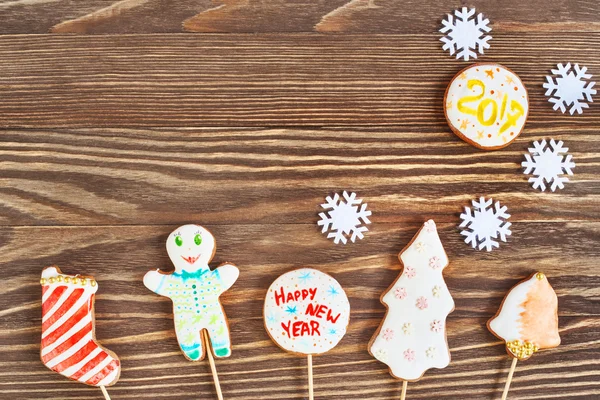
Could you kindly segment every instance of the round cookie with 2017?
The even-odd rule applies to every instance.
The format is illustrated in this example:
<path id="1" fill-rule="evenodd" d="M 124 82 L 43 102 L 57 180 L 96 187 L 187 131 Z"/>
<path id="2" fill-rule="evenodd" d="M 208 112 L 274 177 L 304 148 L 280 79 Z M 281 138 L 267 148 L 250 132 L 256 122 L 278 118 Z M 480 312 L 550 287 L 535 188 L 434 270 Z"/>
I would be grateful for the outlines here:
<path id="1" fill-rule="evenodd" d="M 462 70 L 452 79 L 445 93 L 444 102 L 445 116 L 450 127 L 455 134 L 465 141 L 476 147 L 486 150 L 494 150 L 507 146 L 519 136 L 525 125 L 529 110 L 529 102 L 527 90 L 518 76 L 507 68 L 497 64 L 475 64 Z"/>
<path id="2" fill-rule="evenodd" d="M 275 280 L 267 292 L 264 307 L 264 317 L 266 330 L 275 343 L 287 351 L 303 355 L 312 355 L 324 353 L 336 346 L 345 334 L 349 322 L 350 308 L 347 296 L 340 284 L 331 276 L 317 270 L 309 268 L 302 268 L 285 273 Z"/>

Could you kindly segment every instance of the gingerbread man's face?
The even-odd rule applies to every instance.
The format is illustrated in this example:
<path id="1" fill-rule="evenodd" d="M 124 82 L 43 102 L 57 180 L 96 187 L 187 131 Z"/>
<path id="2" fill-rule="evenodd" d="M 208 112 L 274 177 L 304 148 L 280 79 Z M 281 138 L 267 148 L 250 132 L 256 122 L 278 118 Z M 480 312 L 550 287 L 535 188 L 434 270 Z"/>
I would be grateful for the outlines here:
<path id="1" fill-rule="evenodd" d="M 215 240 L 211 233 L 201 226 L 190 224 L 179 227 L 168 236 L 166 247 L 168 254 L 175 267 L 176 271 L 186 270 L 193 271 L 207 267 L 213 256 L 215 251 Z"/>

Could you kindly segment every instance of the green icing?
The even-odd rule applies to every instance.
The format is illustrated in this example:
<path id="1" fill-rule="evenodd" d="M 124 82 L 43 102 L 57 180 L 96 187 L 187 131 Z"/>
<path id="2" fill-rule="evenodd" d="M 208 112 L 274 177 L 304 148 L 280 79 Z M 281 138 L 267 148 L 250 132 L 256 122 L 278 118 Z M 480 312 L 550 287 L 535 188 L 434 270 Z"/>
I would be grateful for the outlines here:
<path id="1" fill-rule="evenodd" d="M 219 295 L 223 292 L 223 285 L 218 271 L 210 271 L 210 269 L 201 269 L 191 272 L 183 270 L 164 277 L 165 280 L 158 293 L 172 299 L 174 307 L 174 321 L 178 341 L 182 349 L 191 360 L 199 359 L 202 347 L 201 331 L 207 329 L 212 345 L 217 357 L 225 357 L 231 354 L 229 331 L 224 313 L 218 299 Z M 199 290 L 202 296 L 196 295 Z"/>

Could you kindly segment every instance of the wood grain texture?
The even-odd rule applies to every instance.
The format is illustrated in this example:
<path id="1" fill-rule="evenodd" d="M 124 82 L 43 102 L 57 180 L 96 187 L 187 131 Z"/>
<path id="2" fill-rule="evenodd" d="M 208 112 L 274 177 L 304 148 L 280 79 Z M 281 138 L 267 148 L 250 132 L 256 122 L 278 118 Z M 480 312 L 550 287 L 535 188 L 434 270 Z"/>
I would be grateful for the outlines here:
<path id="1" fill-rule="evenodd" d="M 216 399 L 208 362 L 191 363 L 180 353 L 174 333 L 170 300 L 152 294 L 141 282 L 148 269 L 171 268 L 163 243 L 178 224 L 201 223 L 214 232 L 218 247 L 213 266 L 228 260 L 240 266 L 241 278 L 222 298 L 232 329 L 233 356 L 217 363 L 225 400 L 306 399 L 307 395 L 306 360 L 284 353 L 267 337 L 261 314 L 264 295 L 275 277 L 296 267 L 315 267 L 335 276 L 349 294 L 352 310 L 349 332 L 334 350 L 313 360 L 317 400 L 398 400 L 401 384 L 388 374 L 387 367 L 369 356 L 366 345 L 385 314 L 378 297 L 401 271 L 397 255 L 427 218 L 435 219 L 451 262 L 444 275 L 457 306 L 447 321 L 452 362 L 445 370 L 431 370 L 408 388 L 408 399 L 499 399 L 510 364 L 503 345 L 484 327 L 511 286 L 537 269 L 546 272 L 559 297 L 560 348 L 541 352 L 518 365 L 509 399 L 600 399 L 600 249 L 600 109 L 596 103 L 578 117 L 553 112 L 542 87 L 545 75 L 559 62 L 577 62 L 600 75 L 600 3 L 594 0 L 470 1 L 494 24 L 491 48 L 481 60 L 503 63 L 520 75 L 529 90 L 532 112 L 523 134 L 507 148 L 492 152 L 478 151 L 451 134 L 441 110 L 444 89 L 454 74 L 466 65 L 443 53 L 437 30 L 444 15 L 464 2 L 353 0 L 313 1 L 213 0 L 0 0 L 0 113 L 0 264 L 5 284 L 0 286 L 0 399 L 103 399 L 99 390 L 71 382 L 45 368 L 39 360 L 41 314 L 39 276 L 44 265 L 57 264 L 67 273 L 95 274 L 100 286 L 96 303 L 97 337 L 123 361 L 121 381 L 109 390 L 113 399 Z M 463 207 L 478 195 L 491 196 L 510 207 L 513 235 L 493 253 L 477 252 L 463 243 L 457 227 Z M 361 242 L 342 247 L 327 240 L 316 227 L 319 205 L 327 195 L 343 190 L 355 190 L 373 212 L 371 230 Z M 577 165 L 564 191 L 543 194 L 530 188 L 519 164 L 531 141 L 550 137 L 565 141 Z M 178 33 L 184 31 L 253 33 L 220 35 Z M 30 35 L 49 32 L 97 35 Z"/>
<path id="2" fill-rule="evenodd" d="M 444 89 L 450 80 L 464 65 L 443 52 L 437 35 L 358 35 L 352 36 L 288 35 L 281 36 L 229 35 L 183 35 L 72 36 L 3 36 L 0 41 L 0 126 L 29 128 L 52 127 L 227 126 L 232 127 L 335 126 L 417 127 L 428 130 L 445 124 L 442 107 Z M 521 33 L 511 36 L 496 37 L 488 55 L 480 60 L 500 63 L 510 68 L 521 77 L 530 94 L 530 117 L 526 129 L 567 129 L 586 127 L 593 129 L 600 125 L 600 108 L 593 107 L 575 118 L 552 111 L 543 89 L 544 76 L 559 62 L 577 62 L 588 67 L 592 75 L 599 69 L 600 33 L 565 33 L 559 48 L 554 37 L 545 33 Z"/>
<path id="3" fill-rule="evenodd" d="M 441 125 L 430 132 L 422 129 L 374 131 L 273 129 L 101 129 L 4 131 L 0 141 L 1 225 L 85 225 L 182 224 L 191 221 L 223 225 L 248 224 L 315 224 L 320 205 L 332 191 L 354 190 L 371 206 L 373 223 L 417 223 L 432 217 L 439 222 L 453 222 L 470 200 L 481 195 L 491 196 L 509 206 L 516 236 L 519 232 L 519 222 L 600 221 L 600 135 L 584 126 L 574 129 L 529 129 L 510 146 L 499 151 L 483 152 L 465 143 L 450 132 L 447 125 Z M 531 141 L 550 137 L 565 142 L 576 162 L 575 175 L 560 193 L 543 193 L 532 189 L 520 167 Z"/>
<path id="4" fill-rule="evenodd" d="M 173 226 L 102 226 L 94 227 L 9 227 L 0 229 L 3 252 L 2 268 L 10 286 L 0 289 L 0 303 L 9 306 L 3 309 L 0 331 L 0 354 L 5 371 L 0 376 L 0 396 L 7 397 L 27 384 L 27 398 L 99 398 L 99 391 L 70 382 L 46 370 L 38 358 L 40 314 L 38 277 L 41 264 L 58 263 L 66 273 L 82 272 L 96 275 L 100 288 L 96 304 L 97 336 L 121 357 L 124 366 L 120 384 L 110 389 L 115 398 L 134 398 L 151 389 L 155 398 L 213 398 L 213 388 L 207 363 L 188 363 L 179 352 L 174 335 L 170 302 L 146 290 L 140 281 L 146 270 L 171 267 L 163 245 Z M 315 383 L 318 396 L 330 399 L 393 399 L 400 385 L 389 377 L 386 367 L 369 356 L 365 346 L 384 314 L 378 297 L 400 271 L 396 255 L 420 226 L 413 224 L 375 224 L 367 239 L 350 247 L 335 246 L 316 232 L 315 224 L 208 226 L 217 238 L 218 251 L 213 262 L 236 261 L 242 270 L 241 279 L 222 299 L 230 321 L 234 346 L 232 358 L 218 362 L 225 398 L 246 399 L 306 398 L 305 360 L 284 353 L 271 342 L 263 328 L 261 312 L 262 300 L 270 283 L 283 272 L 302 266 L 316 267 L 334 275 L 349 294 L 353 314 L 347 335 L 333 351 L 315 359 Z M 456 311 L 450 315 L 448 329 L 453 361 L 447 369 L 430 371 L 422 381 L 410 385 L 411 398 L 451 398 L 469 394 L 469 398 L 491 399 L 498 393 L 510 362 L 502 345 L 486 329 L 484 323 L 495 312 L 506 290 L 532 270 L 532 262 L 549 275 L 560 300 L 560 325 L 563 344 L 557 349 L 541 352 L 529 361 L 519 364 L 513 388 L 513 398 L 544 398 L 542 392 L 574 397 L 586 393 L 597 396 L 600 315 L 596 264 L 599 254 L 595 247 L 600 229 L 599 222 L 521 224 L 521 234 L 498 251 L 490 254 L 472 251 L 462 243 L 454 221 L 438 225 L 451 262 L 444 275 L 456 302 Z M 564 254 L 564 248 L 575 248 L 574 254 Z M 35 236 L 35 240 L 25 247 L 21 246 Z M 15 377 L 12 370 L 24 373 Z"/>
<path id="5" fill-rule="evenodd" d="M 459 0 L 440 2 L 435 1 L 335 0 L 296 1 L 274 0 L 89 0 L 0 0 L 0 34 L 46 33 L 50 31 L 61 33 L 114 34 L 125 33 L 162 33 L 183 31 L 241 33 L 298 32 L 357 33 L 437 33 L 442 18 L 455 9 L 464 6 L 464 2 Z M 600 25 L 597 16 L 600 11 L 600 3 L 594 0 L 535 0 L 527 2 L 512 0 L 497 2 L 486 0 L 471 0 L 468 5 L 483 13 L 491 20 L 494 32 L 510 32 L 516 29 L 532 31 L 548 31 L 560 36 L 564 31 L 597 31 Z"/>

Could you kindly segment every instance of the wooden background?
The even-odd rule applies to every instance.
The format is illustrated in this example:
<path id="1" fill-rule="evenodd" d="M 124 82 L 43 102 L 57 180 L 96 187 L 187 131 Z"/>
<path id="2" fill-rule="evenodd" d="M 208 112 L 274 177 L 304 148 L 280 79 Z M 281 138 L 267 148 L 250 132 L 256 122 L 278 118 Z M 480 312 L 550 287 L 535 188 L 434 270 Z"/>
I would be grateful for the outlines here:
<path id="1" fill-rule="evenodd" d="M 146 270 L 171 267 L 163 245 L 167 236 L 177 225 L 192 222 L 207 226 L 217 237 L 218 248 L 213 264 L 228 260 L 241 266 L 241 279 L 222 298 L 232 328 L 233 357 L 217 363 L 225 399 L 306 399 L 306 360 L 284 353 L 271 342 L 262 326 L 262 300 L 270 283 L 283 272 L 302 266 L 316 267 L 335 276 L 349 294 L 353 314 L 347 335 L 333 351 L 314 360 L 317 399 L 398 399 L 401 383 L 391 378 L 385 366 L 368 355 L 366 345 L 385 313 L 378 297 L 401 271 L 396 256 L 427 218 L 435 218 L 452 264 L 444 272 L 457 306 L 447 323 L 453 362 L 444 370 L 430 370 L 420 382 L 409 385 L 409 399 L 499 399 L 510 362 L 502 345 L 483 326 L 510 287 L 535 270 L 545 271 L 558 294 L 562 345 L 519 364 L 510 394 L 511 399 L 600 399 L 600 107 L 595 103 L 579 117 L 554 112 L 544 96 L 544 77 L 557 62 L 578 62 L 600 77 L 600 3 L 596 0 L 469 1 L 493 21 L 491 48 L 480 60 L 503 63 L 519 74 L 530 91 L 531 115 L 522 137 L 505 149 L 488 153 L 467 145 L 451 133 L 442 114 L 442 92 L 453 75 L 467 64 L 442 52 L 437 31 L 445 14 L 462 5 L 460 1 L 272 0 L 0 0 L 0 350 L 0 399 L 102 399 L 100 391 L 70 381 L 46 369 L 39 360 L 40 312 L 39 274 L 44 266 L 57 263 L 66 273 L 94 274 L 101 285 L 96 304 L 97 337 L 122 358 L 122 380 L 109 390 L 113 399 L 216 399 L 208 364 L 188 362 L 179 351 L 174 334 L 170 301 L 146 290 L 141 281 Z M 343 189 L 357 191 L 373 212 L 371 230 L 362 242 L 337 246 L 320 234 L 316 225 L 320 202 L 328 195 Z M 514 231 L 508 242 L 492 253 L 475 251 L 463 243 L 457 227 L 461 209 L 478 196 L 491 196 L 509 207 Z M 572 181 L 559 193 L 541 193 L 531 189 L 519 165 L 531 141 L 550 137 L 566 141 L 577 165 Z"/>

